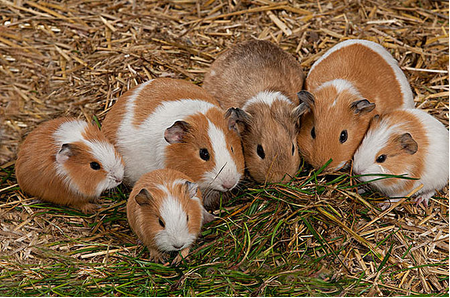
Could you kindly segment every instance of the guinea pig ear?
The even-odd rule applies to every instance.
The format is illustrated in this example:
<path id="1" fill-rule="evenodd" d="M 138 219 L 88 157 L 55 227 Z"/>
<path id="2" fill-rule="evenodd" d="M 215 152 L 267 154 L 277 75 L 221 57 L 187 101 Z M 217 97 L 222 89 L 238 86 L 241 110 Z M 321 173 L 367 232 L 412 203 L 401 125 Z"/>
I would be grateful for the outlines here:
<path id="1" fill-rule="evenodd" d="M 73 156 L 77 153 L 77 149 L 76 145 L 66 143 L 62 145 L 60 150 L 56 155 L 56 161 L 60 164 L 62 164 L 66 162 L 69 158 Z"/>
<path id="2" fill-rule="evenodd" d="M 143 188 L 135 197 L 136 202 L 141 206 L 150 204 L 150 201 L 154 199 L 153 198 L 149 191 L 147 189 Z"/>
<path id="3" fill-rule="evenodd" d="M 186 181 L 185 184 L 186 189 L 186 193 L 188 194 L 191 199 L 197 196 L 197 192 L 199 187 L 198 186 L 197 184 L 189 181 Z"/>
<path id="4" fill-rule="evenodd" d="M 227 110 L 225 114 L 225 118 L 228 119 L 228 126 L 229 130 L 233 130 L 239 134 L 240 134 L 245 131 L 248 127 L 250 123 L 252 116 L 248 113 L 241 109 L 232 107 Z"/>
<path id="5" fill-rule="evenodd" d="M 396 138 L 395 140 L 400 146 L 401 150 L 405 150 L 408 154 L 412 155 L 416 153 L 418 150 L 418 145 L 416 141 L 412 138 L 411 134 L 407 133 L 404 133 Z"/>
<path id="6" fill-rule="evenodd" d="M 367 100 L 367 99 L 363 99 L 361 100 L 355 101 L 350 105 L 350 109 L 354 111 L 355 115 L 356 114 L 362 115 L 370 112 L 376 107 L 375 103 L 372 103 Z"/>
<path id="7" fill-rule="evenodd" d="M 298 91 L 297 96 L 298 98 L 300 103 L 299 104 L 294 110 L 295 116 L 296 114 L 298 118 L 299 117 L 305 113 L 310 111 L 314 105 L 315 103 L 314 95 L 306 90 L 303 90 L 299 92 Z"/>
<path id="8" fill-rule="evenodd" d="M 372 117 L 369 123 L 369 127 L 370 126 L 376 125 L 381 121 L 380 116 L 381 115 L 377 114 L 373 117 Z"/>
<path id="9" fill-rule="evenodd" d="M 186 134 L 189 130 L 190 126 L 187 122 L 183 121 L 176 121 L 172 126 L 166 129 L 164 133 L 164 137 L 167 142 L 171 144 L 178 143 L 183 143 L 184 141 L 183 139 Z"/>

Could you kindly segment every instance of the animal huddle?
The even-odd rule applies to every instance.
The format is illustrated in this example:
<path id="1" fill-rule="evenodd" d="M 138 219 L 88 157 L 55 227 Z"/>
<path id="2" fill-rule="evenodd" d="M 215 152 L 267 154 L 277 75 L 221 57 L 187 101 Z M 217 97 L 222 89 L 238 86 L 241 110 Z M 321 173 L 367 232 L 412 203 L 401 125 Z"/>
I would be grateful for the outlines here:
<path id="1" fill-rule="evenodd" d="M 115 187 L 123 181 L 133 187 L 127 203 L 127 215 L 130 226 L 149 250 L 151 260 L 162 261 L 166 252 L 179 251 L 175 264 L 187 255 L 203 224 L 215 218 L 204 209 L 214 205 L 221 192 L 226 192 L 236 187 L 245 173 L 258 183 L 287 181 L 296 175 L 302 158 L 316 169 L 326 165 L 328 171 L 346 169 L 351 165 L 359 178 L 386 195 L 393 201 L 405 196 L 422 184 L 422 188 L 415 194 L 417 201 L 426 204 L 432 195 L 448 183 L 448 130 L 437 120 L 422 110 L 414 109 L 413 95 L 407 79 L 392 56 L 380 45 L 366 40 L 350 40 L 339 43 L 322 56 L 311 68 L 305 81 L 301 66 L 292 56 L 270 42 L 257 40 L 241 43 L 223 53 L 211 66 L 202 88 L 186 81 L 164 78 L 151 80 L 133 88 L 120 97 L 104 119 L 101 131 L 94 125 L 72 118 L 58 118 L 42 124 L 29 135 L 20 148 L 16 165 L 16 176 L 22 190 L 46 201 L 75 207 L 89 213 L 96 207 L 92 203 L 104 191 Z M 387 174 L 402 175 L 417 179 L 379 178 Z"/>

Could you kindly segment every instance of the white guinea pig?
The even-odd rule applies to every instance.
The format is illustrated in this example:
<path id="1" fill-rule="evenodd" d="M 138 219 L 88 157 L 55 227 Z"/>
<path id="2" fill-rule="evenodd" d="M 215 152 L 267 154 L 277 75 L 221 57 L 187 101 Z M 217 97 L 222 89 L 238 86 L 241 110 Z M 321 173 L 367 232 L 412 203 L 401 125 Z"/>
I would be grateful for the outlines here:
<path id="1" fill-rule="evenodd" d="M 122 182 L 124 171 L 123 161 L 120 155 L 96 126 L 74 118 L 58 118 L 43 123 L 30 133 L 22 144 L 18 153 L 18 157 L 15 167 L 16 176 L 20 187 L 25 192 L 46 201 L 59 204 L 72 206 L 86 212 L 94 211 L 95 205 L 89 202 L 99 197 L 103 191 L 117 186 Z"/>
<path id="2" fill-rule="evenodd" d="M 108 113 L 103 123 L 102 128 L 105 134 L 115 145 L 124 158 L 125 166 L 125 178 L 128 183 L 133 184 L 145 173 L 162 168 L 171 168 L 182 172 L 193 179 L 200 187 L 204 194 L 205 203 L 207 206 L 214 197 L 211 193 L 215 191 L 225 192 L 234 188 L 240 180 L 244 170 L 244 162 L 242 148 L 237 130 L 239 113 L 237 109 L 231 109 L 226 113 L 219 107 L 217 101 L 202 88 L 186 81 L 166 78 L 158 78 L 139 85 L 125 93 L 116 103 Z"/>
<path id="3" fill-rule="evenodd" d="M 127 216 L 129 224 L 138 237 L 149 249 L 150 259 L 160 262 L 164 261 L 164 253 L 175 251 L 180 251 L 183 258 L 189 253 L 190 247 L 200 232 L 202 224 L 211 220 L 212 215 L 203 208 L 201 195 L 197 185 L 188 177 L 180 172 L 170 169 L 160 169 L 144 174 L 136 183 L 127 202 Z M 172 263 L 181 262 L 181 257 L 177 256 Z"/>
<path id="4" fill-rule="evenodd" d="M 404 110 L 397 110 L 379 117 L 374 118 L 366 135 L 354 156 L 353 170 L 355 174 L 360 175 L 375 174 L 358 178 L 363 181 L 371 181 L 370 185 L 391 198 L 390 202 L 399 201 L 394 197 L 404 197 L 423 183 L 423 188 L 416 193 L 418 203 L 423 202 L 426 206 L 429 200 L 435 193 L 435 189 L 439 190 L 448 185 L 449 171 L 449 133 L 442 123 L 424 111 L 417 109 L 406 109 Z M 398 178 L 377 179 L 382 178 L 376 174 L 385 174 L 402 175 L 406 173 L 406 177 L 417 178 L 419 180 L 410 180 Z"/>
<path id="5" fill-rule="evenodd" d="M 338 170 L 348 164 L 364 136 L 368 128 L 370 120 L 375 114 L 382 114 L 400 108 L 414 108 L 413 95 L 407 79 L 394 58 L 379 44 L 368 41 L 355 39 L 342 42 L 330 49 L 318 60 L 313 65 L 306 79 L 306 90 L 298 94 L 301 103 L 304 107 L 305 113 L 302 117 L 302 124 L 298 138 L 298 144 L 301 155 L 316 169 L 320 168 L 332 158 L 327 170 Z"/>
<path id="6" fill-rule="evenodd" d="M 221 54 L 212 64 L 210 70 L 205 76 L 203 87 L 217 99 L 223 108 L 238 107 L 245 111 L 245 116 L 241 117 L 244 125 L 241 134 L 244 152 L 244 156 L 249 175 L 258 182 L 278 182 L 290 179 L 297 171 L 300 163 L 300 159 L 297 147 L 297 137 L 299 126 L 299 115 L 297 94 L 303 87 L 304 75 L 300 63 L 292 56 L 271 42 L 260 40 L 252 40 L 238 44 Z"/>

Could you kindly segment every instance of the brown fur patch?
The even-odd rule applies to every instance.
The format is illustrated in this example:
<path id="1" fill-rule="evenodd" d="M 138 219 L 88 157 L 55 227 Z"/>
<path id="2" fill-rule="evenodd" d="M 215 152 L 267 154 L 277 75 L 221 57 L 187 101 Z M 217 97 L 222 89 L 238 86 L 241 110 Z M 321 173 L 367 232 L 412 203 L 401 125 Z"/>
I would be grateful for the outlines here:
<path id="1" fill-rule="evenodd" d="M 134 117 L 133 125 L 137 126 L 144 122 L 148 117 L 162 102 L 173 101 L 184 99 L 197 99 L 211 103 L 217 106 L 218 102 L 202 88 L 187 81 L 167 78 L 159 78 L 154 80 L 143 89 L 141 91 L 138 95 L 135 102 Z"/>
<path id="2" fill-rule="evenodd" d="M 97 192 L 97 186 L 100 182 L 106 178 L 107 172 L 102 168 L 99 170 L 95 170 L 90 167 L 90 162 L 96 162 L 101 165 L 100 161 L 93 157 L 92 153 L 88 153 L 91 149 L 85 144 L 80 142 L 76 142 L 71 144 L 77 148 L 72 156 L 65 162 L 63 166 L 67 171 L 69 176 L 72 177 L 72 182 L 76 184 L 80 192 L 84 194 L 88 197 L 95 197 Z"/>
<path id="3" fill-rule="evenodd" d="M 405 110 L 398 110 L 385 115 L 373 125 L 376 126 L 380 125 L 380 121 L 389 123 L 390 126 L 399 125 L 400 127 L 398 132 L 390 136 L 386 146 L 376 154 L 375 158 L 383 154 L 387 155 L 386 161 L 381 165 L 391 173 L 395 175 L 410 173 L 409 177 L 414 178 L 420 178 L 424 172 L 425 168 L 425 160 L 429 144 L 426 132 L 421 125 L 418 125 L 419 120 L 412 114 Z M 399 141 L 399 137 L 405 133 L 409 133 L 418 145 L 418 151 L 412 155 L 402 148 Z M 402 180 L 403 185 L 402 190 L 405 191 L 411 191 L 415 182 L 414 180 Z M 399 179 L 394 178 L 382 180 L 385 186 L 391 186 L 399 183 Z"/>
<path id="4" fill-rule="evenodd" d="M 333 168 L 339 165 L 343 161 L 349 161 L 358 147 L 368 127 L 371 118 L 374 114 L 374 112 L 361 115 L 355 115 L 354 111 L 350 108 L 351 103 L 361 98 L 346 90 L 338 94 L 335 86 L 330 86 L 321 89 L 315 93 L 316 100 L 311 112 L 307 113 L 302 119 L 301 128 L 298 137 L 298 145 L 301 153 L 305 160 L 316 168 L 320 168 L 331 158 L 334 160 L 329 164 L 329 168 Z M 340 143 L 340 135 L 343 130 L 347 130 L 348 138 L 345 143 Z M 316 136 L 314 140 L 311 135 L 311 130 L 314 126 Z M 333 100 L 337 100 L 336 105 L 332 106 Z M 316 118 L 312 115 L 321 115 Z"/>
<path id="5" fill-rule="evenodd" d="M 65 122 L 77 120 L 73 118 L 59 118 L 43 123 L 30 133 L 21 146 L 18 154 L 18 158 L 16 164 L 16 175 L 20 186 L 23 191 L 29 194 L 37 197 L 45 201 L 63 205 L 71 205 L 82 209 L 92 198 L 90 189 L 87 185 L 83 188 L 87 191 L 85 196 L 73 193 L 56 173 L 55 161 L 55 157 L 60 148 L 55 143 L 53 137 L 53 133 Z M 83 180 L 87 174 L 82 167 L 75 169 L 72 177 L 78 178 Z M 67 163 L 71 169 L 71 163 L 68 159 Z M 93 177 L 88 178 L 93 180 Z"/>
<path id="6" fill-rule="evenodd" d="M 165 155 L 166 159 L 165 167 L 181 171 L 190 177 L 195 181 L 199 181 L 202 177 L 204 173 L 213 169 L 215 164 L 215 158 L 213 155 L 212 146 L 208 134 L 208 120 L 205 115 L 197 113 L 188 117 L 185 121 L 189 124 L 190 128 L 183 139 L 183 142 L 171 144 L 167 146 Z M 200 158 L 199 151 L 203 148 L 207 149 L 210 155 L 210 159 L 206 161 Z"/>
<path id="7" fill-rule="evenodd" d="M 319 168 L 331 158 L 334 159 L 328 168 L 334 168 L 342 162 L 350 160 L 368 128 L 370 118 L 374 115 L 388 112 L 403 105 L 403 98 L 400 86 L 390 65 L 379 54 L 367 47 L 359 44 L 352 44 L 335 51 L 315 66 L 306 79 L 306 89 L 312 92 L 315 96 L 315 105 L 312 112 L 306 113 L 302 118 L 302 125 L 298 139 L 298 145 L 306 161 L 312 164 L 315 168 Z M 352 101 L 362 99 L 345 92 L 339 96 L 338 103 L 330 110 L 331 106 L 337 95 L 334 87 L 329 87 L 316 91 L 323 83 L 336 79 L 343 79 L 351 82 L 361 95 L 372 103 L 376 103 L 376 108 L 366 115 L 356 115 L 349 109 L 349 105 Z M 348 132 L 348 141 L 342 145 L 339 141 L 339 135 L 345 128 Z M 311 130 L 315 126 L 316 139 L 311 138 Z"/>
<path id="8" fill-rule="evenodd" d="M 112 144 L 117 145 L 117 134 L 119 126 L 120 126 L 125 115 L 126 110 L 125 108 L 129 97 L 133 92 L 136 87 L 134 87 L 121 96 L 116 102 L 110 110 L 102 122 L 102 126 L 101 130 L 106 137 Z"/>
<path id="9" fill-rule="evenodd" d="M 211 142 L 208 133 L 208 120 L 210 121 L 223 131 L 226 141 L 230 146 L 228 149 L 232 157 L 234 156 L 238 172 L 244 173 L 244 166 L 241 143 L 239 138 L 235 132 L 228 129 L 228 125 L 224 117 L 223 111 L 218 108 L 213 108 L 208 110 L 206 114 L 194 114 L 183 120 L 190 125 L 189 131 L 186 135 L 182 143 L 171 144 L 166 147 L 166 167 L 180 171 L 186 174 L 195 181 L 202 179 L 204 173 L 211 171 L 215 167 L 216 161 Z M 210 159 L 206 161 L 200 158 L 199 150 L 206 147 L 210 155 Z M 233 146 L 233 152 L 230 151 Z"/>
<path id="10" fill-rule="evenodd" d="M 232 107 L 237 107 L 241 108 L 248 100 L 257 94 L 262 91 L 279 91 L 288 97 L 296 106 L 298 103 L 296 93 L 302 90 L 304 78 L 302 69 L 298 61 L 291 55 L 284 51 L 276 45 L 267 41 L 259 40 L 251 40 L 239 44 L 223 52 L 213 63 L 209 71 L 205 76 L 203 87 L 216 98 L 224 109 Z"/>
<path id="11" fill-rule="evenodd" d="M 259 103 L 251 104 L 246 111 L 252 115 L 251 122 L 247 130 L 243 132 L 242 137 L 244 153 L 247 168 L 251 177 L 258 182 L 263 183 L 267 181 L 272 182 L 279 182 L 283 180 L 289 180 L 297 172 L 300 160 L 296 142 L 297 131 L 294 119 L 292 113 L 294 106 L 281 101 L 275 101 L 270 108 L 265 104 Z M 261 145 L 266 156 L 262 159 L 257 153 L 257 145 Z M 294 155 L 292 155 L 292 147 L 294 144 Z"/>
<path id="12" fill-rule="evenodd" d="M 385 113 L 390 111 L 396 107 L 401 107 L 403 103 L 401 88 L 390 65 L 379 54 L 367 47 L 359 44 L 352 44 L 333 52 L 329 56 L 314 67 L 313 71 L 309 73 L 306 82 L 306 89 L 314 92 L 319 86 L 328 81 L 336 79 L 344 79 L 353 83 L 363 97 L 377 104 L 376 111 L 379 113 Z M 328 99 L 316 97 L 316 103 L 320 101 L 325 101 Z M 333 100 L 329 97 L 328 100 Z"/>

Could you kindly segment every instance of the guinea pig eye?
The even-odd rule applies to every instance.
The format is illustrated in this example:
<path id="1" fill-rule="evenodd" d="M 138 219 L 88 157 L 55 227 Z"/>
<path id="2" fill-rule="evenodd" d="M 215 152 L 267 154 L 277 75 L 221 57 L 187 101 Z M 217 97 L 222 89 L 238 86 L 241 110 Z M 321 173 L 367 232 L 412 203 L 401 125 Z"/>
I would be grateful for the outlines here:
<path id="1" fill-rule="evenodd" d="M 189 215 L 187 215 L 186 220 L 188 223 L 189 219 Z"/>
<path id="2" fill-rule="evenodd" d="M 211 158 L 210 157 L 208 150 L 206 148 L 202 148 L 201 150 L 200 148 L 199 154 L 202 159 L 206 161 L 207 161 Z"/>
<path id="3" fill-rule="evenodd" d="M 293 143 L 292 148 L 292 155 L 296 154 L 295 153 L 295 146 Z"/>
<path id="4" fill-rule="evenodd" d="M 341 142 L 339 143 L 345 143 L 347 141 L 348 135 L 347 130 L 343 130 L 340 135 L 339 141 Z"/>
<path id="5" fill-rule="evenodd" d="M 158 218 L 160 226 L 164 228 L 165 228 L 165 225 L 163 221 L 159 218 Z"/>
<path id="6" fill-rule="evenodd" d="M 96 162 L 92 162 L 91 161 L 90 166 L 93 170 L 100 170 L 101 168 L 100 164 Z"/>
<path id="7" fill-rule="evenodd" d="M 316 137 L 315 128 L 314 126 L 311 130 L 311 136 L 314 140 Z"/>
<path id="8" fill-rule="evenodd" d="M 385 162 L 385 161 L 387 157 L 385 154 L 381 154 L 383 155 L 378 156 L 376 160 L 377 163 L 381 163 Z"/>
<path id="9" fill-rule="evenodd" d="M 263 148 L 260 144 L 258 145 L 257 146 L 257 153 L 260 158 L 263 159 L 265 158 L 265 153 Z"/>
<path id="10" fill-rule="evenodd" d="M 231 152 L 234 153 L 234 150 L 233 146 L 230 146 Z"/>

